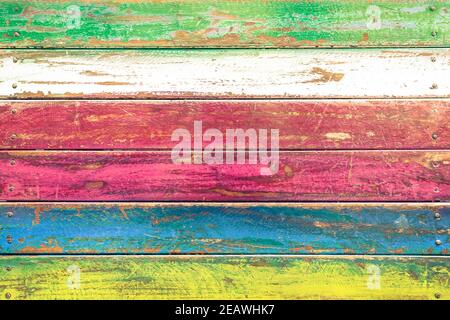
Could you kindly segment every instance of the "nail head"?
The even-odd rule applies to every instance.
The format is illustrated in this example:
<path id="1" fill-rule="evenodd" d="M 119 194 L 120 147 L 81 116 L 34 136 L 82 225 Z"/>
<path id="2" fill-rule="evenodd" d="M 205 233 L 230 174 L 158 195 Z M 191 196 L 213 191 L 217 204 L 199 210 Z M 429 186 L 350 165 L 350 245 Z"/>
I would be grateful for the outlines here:
<path id="1" fill-rule="evenodd" d="M 441 217 L 440 213 L 439 212 L 435 212 L 434 215 L 435 219 L 440 219 Z"/>
<path id="2" fill-rule="evenodd" d="M 438 89 L 438 85 L 435 83 L 433 83 L 430 88 L 433 89 Z"/>
<path id="3" fill-rule="evenodd" d="M 15 89 L 17 88 L 17 84 L 15 82 L 13 85 L 12 83 L 12 88 Z"/>
<path id="4" fill-rule="evenodd" d="M 8 235 L 6 238 L 7 243 L 10 244 L 13 242 L 13 239 L 11 235 Z"/>
<path id="5" fill-rule="evenodd" d="M 435 241 L 436 245 L 441 245 L 442 244 L 441 240 L 438 239 Z"/>
<path id="6" fill-rule="evenodd" d="M 15 166 L 16 165 L 16 161 L 15 160 L 11 160 L 10 163 L 11 166 Z"/>
<path id="7" fill-rule="evenodd" d="M 438 134 L 437 133 L 433 133 L 432 135 L 432 139 L 436 140 L 438 138 Z"/>
<path id="8" fill-rule="evenodd" d="M 11 295 L 9 292 L 5 294 L 5 298 L 8 299 L 12 298 L 11 297 Z"/>
<path id="9" fill-rule="evenodd" d="M 440 299 L 441 298 L 441 294 L 439 293 L 435 293 L 435 298 Z"/>
<path id="10" fill-rule="evenodd" d="M 8 213 L 7 211 L 7 216 L 10 217 L 11 217 L 15 214 L 11 211 L 9 211 Z"/>
<path id="11" fill-rule="evenodd" d="M 437 36 L 437 32 L 436 31 L 432 31 L 431 34 L 433 37 Z"/>

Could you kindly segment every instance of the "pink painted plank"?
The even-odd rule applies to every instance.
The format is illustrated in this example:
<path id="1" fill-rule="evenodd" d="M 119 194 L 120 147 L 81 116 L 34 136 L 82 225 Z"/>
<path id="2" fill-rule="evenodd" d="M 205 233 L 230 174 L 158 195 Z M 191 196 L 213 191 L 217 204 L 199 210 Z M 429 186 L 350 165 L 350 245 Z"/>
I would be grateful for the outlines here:
<path id="1" fill-rule="evenodd" d="M 0 200 L 76 200 L 83 201 L 94 200 L 125 201 L 129 200 L 188 201 L 302 201 L 415 201 L 450 200 L 450 151 L 364 151 L 280 152 L 279 171 L 271 176 L 261 176 L 262 164 L 250 165 L 227 164 L 219 165 L 193 164 L 173 164 L 169 152 L 104 152 L 100 151 L 94 152 L 18 151 L 12 152 L 0 151 Z"/>
<path id="2" fill-rule="evenodd" d="M 170 140 L 172 132 L 178 128 L 185 128 L 192 131 L 195 119 L 203 121 L 203 129 L 216 128 L 224 132 L 228 128 L 280 129 L 280 148 L 289 150 L 310 149 L 445 149 L 450 148 L 450 127 L 447 122 L 450 117 L 450 99 L 437 100 L 322 100 L 310 101 L 306 100 L 284 101 L 277 100 L 267 101 L 8 101 L 0 103 L 0 149 L 170 149 L 176 144 Z"/>

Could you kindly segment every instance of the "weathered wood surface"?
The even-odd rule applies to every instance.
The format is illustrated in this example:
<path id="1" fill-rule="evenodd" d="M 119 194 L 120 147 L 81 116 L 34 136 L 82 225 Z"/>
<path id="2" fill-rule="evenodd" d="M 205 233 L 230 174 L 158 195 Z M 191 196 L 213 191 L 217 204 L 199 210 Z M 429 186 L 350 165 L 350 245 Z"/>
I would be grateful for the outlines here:
<path id="1" fill-rule="evenodd" d="M 0 199 L 5 200 L 18 200 L 81 201 L 94 200 L 121 201 L 125 200 L 186 201 L 306 201 L 428 201 L 437 200 L 446 201 L 450 199 L 450 151 L 341 151 L 279 152 L 279 171 L 275 170 L 276 156 L 271 164 L 262 164 L 259 159 L 257 164 L 224 164 L 185 164 L 173 162 L 170 151 L 136 151 L 132 152 L 86 151 L 0 151 Z M 195 153 L 191 155 L 194 161 L 200 161 L 203 155 Z M 268 170 L 273 170 L 273 175 L 266 175 Z M 187 156 L 186 161 L 193 160 Z"/>
<path id="2" fill-rule="evenodd" d="M 189 256 L 167 257 L 129 256 L 83 256 L 79 257 L 41 256 L 1 256 L 0 261 L 0 299 L 197 299 L 400 299 L 450 299 L 449 274 L 450 257 L 397 257 L 325 256 L 285 257 L 281 256 L 251 257 L 222 256 L 214 257 Z"/>
<path id="3" fill-rule="evenodd" d="M 80 253 L 101 254 L 119 253 L 158 254 L 185 254 L 192 253 L 215 254 L 333 254 L 448 254 L 450 227 L 450 204 L 370 204 L 366 203 L 342 204 L 308 204 L 204 203 L 200 204 L 140 203 L 69 203 L 54 203 L 50 204 L 34 203 L 0 204 L 0 253 L 28 254 L 76 254 Z"/>
<path id="4" fill-rule="evenodd" d="M 257 98 L 321 98 L 450 97 L 450 84 L 447 80 L 450 76 L 450 49 L 384 49 L 348 50 L 304 50 L 100 50 L 46 50 L 0 51 L 0 98 L 78 98 L 82 99 L 97 98 L 103 99 L 114 98 Z"/>
<path id="5" fill-rule="evenodd" d="M 174 131 L 181 128 L 194 132 L 194 121 L 202 121 L 203 132 L 211 128 L 215 128 L 225 133 L 226 129 L 238 127 L 245 129 L 280 129 L 279 145 L 281 149 L 290 150 L 313 149 L 450 149 L 450 100 L 320 100 L 220 101 L 65 101 L 12 101 L 0 102 L 0 149 L 172 149 L 175 143 L 170 138 Z M 209 143 L 203 140 L 203 148 Z"/>
<path id="6" fill-rule="evenodd" d="M 0 0 L 1 26 L 0 47 L 201 47 L 313 47 L 384 46 L 449 46 L 449 3 L 443 0 L 380 0 L 376 1 L 362 0 L 343 0 L 337 1 L 325 0 L 307 1 L 245 0 L 241 1 L 219 0 L 158 1 L 106 0 L 69 1 L 53 0 L 36 1 L 20 0 Z"/>

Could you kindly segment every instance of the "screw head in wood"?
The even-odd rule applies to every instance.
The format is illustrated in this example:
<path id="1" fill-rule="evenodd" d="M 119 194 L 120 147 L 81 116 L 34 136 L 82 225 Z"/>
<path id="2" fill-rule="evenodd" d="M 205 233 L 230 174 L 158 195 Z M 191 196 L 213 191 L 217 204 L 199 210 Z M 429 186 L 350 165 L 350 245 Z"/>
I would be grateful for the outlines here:
<path id="1" fill-rule="evenodd" d="M 10 244 L 13 242 L 13 239 L 11 235 L 8 235 L 6 238 L 7 243 Z"/>
<path id="2" fill-rule="evenodd" d="M 436 245 L 441 245 L 442 244 L 441 240 L 437 239 L 436 238 L 436 242 L 435 240 Z"/>
<path id="3" fill-rule="evenodd" d="M 431 57 L 431 62 L 436 62 L 436 57 Z"/>
<path id="4" fill-rule="evenodd" d="M 12 88 L 15 89 L 17 88 L 17 84 L 15 82 L 13 85 L 12 83 Z"/>
<path id="5" fill-rule="evenodd" d="M 10 137 L 11 140 L 15 140 L 17 137 L 17 135 L 16 134 L 12 134 Z"/>
<path id="6" fill-rule="evenodd" d="M 19 60 L 15 57 L 13 57 L 13 63 L 17 63 L 18 61 Z"/>
<path id="7" fill-rule="evenodd" d="M 13 33 L 14 37 L 20 37 L 20 33 L 19 32 L 15 32 Z"/>
<path id="8" fill-rule="evenodd" d="M 14 191 L 14 186 L 10 185 L 8 188 L 9 191 L 12 192 Z"/>
<path id="9" fill-rule="evenodd" d="M 435 298 L 440 299 L 441 298 L 441 294 L 439 293 L 435 293 Z"/>
<path id="10" fill-rule="evenodd" d="M 8 211 L 7 214 L 8 217 L 13 217 L 14 213 L 12 211 Z"/>
<path id="11" fill-rule="evenodd" d="M 431 89 L 438 89 L 438 85 L 435 83 L 433 83 L 430 88 Z"/>
<path id="12" fill-rule="evenodd" d="M 431 34 L 434 38 L 435 37 L 437 36 L 437 32 L 436 31 L 432 31 Z"/>
<path id="13" fill-rule="evenodd" d="M 15 160 L 11 160 L 10 163 L 11 166 L 15 166 L 16 165 L 16 161 Z"/>
<path id="14" fill-rule="evenodd" d="M 17 113 L 17 109 L 11 109 L 11 114 L 16 115 Z"/>
<path id="15" fill-rule="evenodd" d="M 432 139 L 435 140 L 438 138 L 438 134 L 437 133 L 433 133 L 432 135 Z"/>
<path id="16" fill-rule="evenodd" d="M 5 295 L 6 300 L 7 299 L 10 299 L 11 297 L 11 295 L 8 291 Z"/>
<path id="17" fill-rule="evenodd" d="M 440 213 L 439 212 L 435 212 L 434 214 L 434 218 L 436 219 L 440 219 L 441 217 Z"/>

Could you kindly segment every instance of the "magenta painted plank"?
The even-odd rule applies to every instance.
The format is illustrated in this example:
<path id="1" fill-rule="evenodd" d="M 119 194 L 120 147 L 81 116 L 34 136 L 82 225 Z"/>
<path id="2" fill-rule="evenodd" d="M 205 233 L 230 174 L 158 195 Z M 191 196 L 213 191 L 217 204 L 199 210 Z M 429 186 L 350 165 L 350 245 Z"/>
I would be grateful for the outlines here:
<path id="1" fill-rule="evenodd" d="M 435 100 L 302 100 L 228 101 L 7 101 L 0 103 L 0 149 L 170 149 L 176 144 L 170 140 L 172 132 L 179 128 L 193 130 L 194 121 L 202 121 L 203 132 L 213 127 L 225 132 L 227 128 L 257 129 L 278 129 L 280 148 L 289 150 L 314 149 L 450 149 L 450 127 L 447 122 L 450 117 L 450 99 Z"/>
<path id="2" fill-rule="evenodd" d="M 267 165 L 262 165 L 259 158 L 257 164 L 173 164 L 170 152 L 80 152 L 20 151 L 11 152 L 1 151 L 0 156 L 0 200 L 75 200 L 83 201 L 96 200 L 123 201 L 127 200 L 190 201 L 335 201 L 450 201 L 450 151 L 364 151 L 280 152 L 279 159 L 273 158 L 271 163 L 273 175 L 267 175 Z"/>

